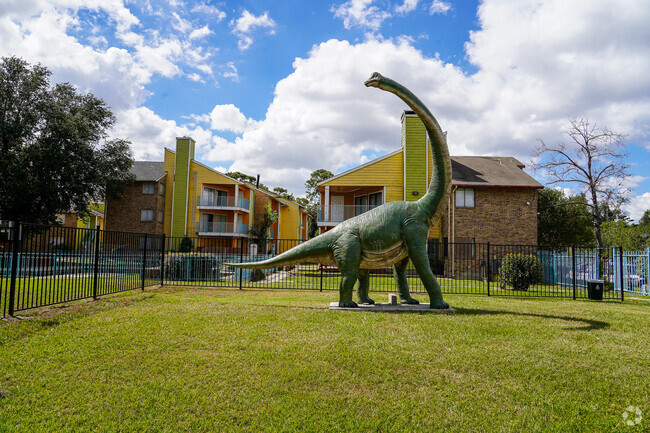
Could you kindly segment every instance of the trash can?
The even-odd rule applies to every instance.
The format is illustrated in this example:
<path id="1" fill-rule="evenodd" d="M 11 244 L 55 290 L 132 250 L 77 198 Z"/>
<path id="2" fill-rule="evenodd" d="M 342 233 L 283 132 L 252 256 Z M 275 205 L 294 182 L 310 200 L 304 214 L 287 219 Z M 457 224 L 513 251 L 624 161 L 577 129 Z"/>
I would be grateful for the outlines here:
<path id="1" fill-rule="evenodd" d="M 602 301 L 603 296 L 604 280 L 587 280 L 588 299 Z"/>

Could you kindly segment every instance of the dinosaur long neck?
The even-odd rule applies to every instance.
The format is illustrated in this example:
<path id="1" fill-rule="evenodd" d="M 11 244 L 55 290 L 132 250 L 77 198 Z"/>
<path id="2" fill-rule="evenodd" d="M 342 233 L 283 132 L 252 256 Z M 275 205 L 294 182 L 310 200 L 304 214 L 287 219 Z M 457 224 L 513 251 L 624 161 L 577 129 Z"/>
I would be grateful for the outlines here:
<path id="1" fill-rule="evenodd" d="M 444 204 L 451 190 L 451 164 L 446 139 L 437 121 L 425 105 L 411 92 L 400 84 L 383 76 L 377 87 L 395 94 L 409 106 L 423 122 L 429 138 L 433 159 L 433 168 L 432 177 L 427 192 L 418 202 L 421 209 L 426 216 L 431 226 L 444 210 Z"/>

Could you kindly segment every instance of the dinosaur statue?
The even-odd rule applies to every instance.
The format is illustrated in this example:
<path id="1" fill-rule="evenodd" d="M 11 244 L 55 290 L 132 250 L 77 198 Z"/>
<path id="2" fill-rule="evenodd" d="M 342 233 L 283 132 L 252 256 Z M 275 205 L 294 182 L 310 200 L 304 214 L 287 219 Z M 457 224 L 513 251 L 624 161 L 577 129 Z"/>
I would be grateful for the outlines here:
<path id="1" fill-rule="evenodd" d="M 410 258 L 429 295 L 431 308 L 448 310 L 449 306 L 443 299 L 440 286 L 430 268 L 426 247 L 429 229 L 444 210 L 444 205 L 450 192 L 451 182 L 451 165 L 445 136 L 436 120 L 424 104 L 406 88 L 394 81 L 375 72 L 364 84 L 368 87 L 375 87 L 393 93 L 403 100 L 423 121 L 430 140 L 433 158 L 433 175 L 426 194 L 417 201 L 407 201 L 389 202 L 339 224 L 329 231 L 305 242 L 275 257 L 263 261 L 251 263 L 228 263 L 229 266 L 253 269 L 267 269 L 299 263 L 319 263 L 323 265 L 337 266 L 342 274 L 339 297 L 339 307 L 358 307 L 351 297 L 355 284 L 359 280 L 357 295 L 359 303 L 375 304 L 369 297 L 369 269 L 385 268 L 392 264 L 401 304 L 419 304 L 409 293 L 406 270 Z"/>

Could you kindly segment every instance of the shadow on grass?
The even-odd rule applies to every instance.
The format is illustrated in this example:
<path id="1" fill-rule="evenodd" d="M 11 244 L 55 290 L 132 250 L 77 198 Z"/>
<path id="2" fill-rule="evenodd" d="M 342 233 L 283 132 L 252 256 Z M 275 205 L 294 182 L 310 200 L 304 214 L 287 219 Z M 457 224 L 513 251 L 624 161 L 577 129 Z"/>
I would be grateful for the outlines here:
<path id="1" fill-rule="evenodd" d="M 607 322 L 570 316 L 553 315 L 549 314 L 528 313 L 498 310 L 488 310 L 464 308 L 455 308 L 456 314 L 463 315 L 484 315 L 488 316 L 497 315 L 504 315 L 523 316 L 548 319 L 561 320 L 572 322 L 578 322 L 584 324 L 584 326 L 579 326 L 564 329 L 571 330 L 591 331 L 593 330 L 606 329 L 611 325 Z"/>

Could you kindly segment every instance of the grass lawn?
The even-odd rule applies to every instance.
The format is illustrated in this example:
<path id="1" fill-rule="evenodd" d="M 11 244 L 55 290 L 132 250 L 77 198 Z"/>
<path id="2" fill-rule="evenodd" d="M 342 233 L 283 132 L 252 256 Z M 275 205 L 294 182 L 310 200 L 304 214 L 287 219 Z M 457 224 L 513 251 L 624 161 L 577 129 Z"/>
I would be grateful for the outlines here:
<path id="1" fill-rule="evenodd" d="M 0 431 L 96 432 L 341 431 L 586 432 L 637 432 L 650 431 L 650 302 L 632 300 L 625 303 L 446 295 L 456 314 L 393 314 L 329 311 L 326 306 L 337 298 L 336 292 L 280 291 L 165 287 L 125 293 L 90 301 L 24 312 L 23 318 L 3 321 L 0 325 Z M 644 412 L 638 425 L 627 426 L 622 415 L 630 405 Z M 375 294 L 376 300 L 385 301 L 386 294 Z"/>

